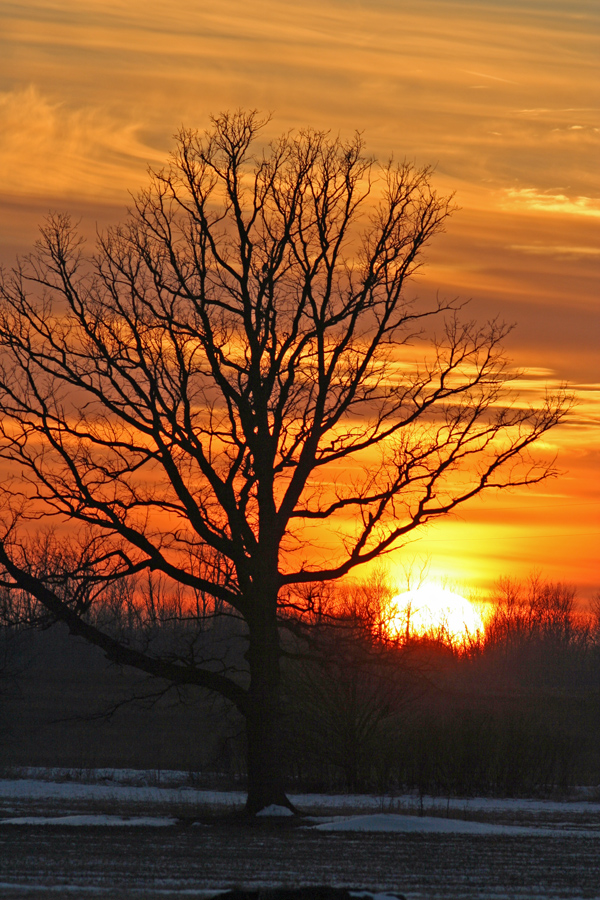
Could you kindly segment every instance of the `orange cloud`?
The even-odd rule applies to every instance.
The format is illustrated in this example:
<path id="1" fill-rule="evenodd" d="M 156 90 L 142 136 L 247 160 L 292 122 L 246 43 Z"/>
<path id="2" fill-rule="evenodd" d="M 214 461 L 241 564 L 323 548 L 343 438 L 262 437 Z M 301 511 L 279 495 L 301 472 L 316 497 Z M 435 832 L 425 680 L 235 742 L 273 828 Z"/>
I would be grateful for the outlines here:
<path id="1" fill-rule="evenodd" d="M 104 110 L 91 108 L 71 110 L 61 103 L 52 103 L 34 87 L 0 94 L 0 182 L 5 196 L 92 199 L 102 196 L 104 202 L 121 198 L 133 181 L 141 182 L 148 162 L 159 162 L 154 151 L 137 138 L 141 123 L 117 121 Z"/>

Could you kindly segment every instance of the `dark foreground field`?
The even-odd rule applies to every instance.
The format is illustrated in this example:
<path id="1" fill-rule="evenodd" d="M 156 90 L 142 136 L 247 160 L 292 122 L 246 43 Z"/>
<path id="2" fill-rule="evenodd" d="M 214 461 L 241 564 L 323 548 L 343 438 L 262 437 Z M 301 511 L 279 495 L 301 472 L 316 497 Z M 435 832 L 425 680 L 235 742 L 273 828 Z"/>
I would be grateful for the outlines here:
<path id="1" fill-rule="evenodd" d="M 73 900 L 109 897 L 113 900 L 143 900 L 147 898 L 203 897 L 209 891 L 236 885 L 252 886 L 326 884 L 400 891 L 408 898 L 487 898 L 600 898 L 600 836 L 559 835 L 499 837 L 429 834 L 400 834 L 316 833 L 302 829 L 248 828 L 217 825 L 182 828 L 79 828 L 16 826 L 0 828 L 0 896 L 5 900 L 36 900 L 63 897 Z"/>

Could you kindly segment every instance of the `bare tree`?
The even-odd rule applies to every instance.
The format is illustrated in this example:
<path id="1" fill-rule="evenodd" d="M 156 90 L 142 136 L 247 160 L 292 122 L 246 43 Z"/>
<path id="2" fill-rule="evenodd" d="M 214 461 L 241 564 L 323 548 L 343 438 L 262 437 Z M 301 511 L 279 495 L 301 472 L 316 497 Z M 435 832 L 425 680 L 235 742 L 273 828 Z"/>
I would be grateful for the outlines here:
<path id="1" fill-rule="evenodd" d="M 264 123 L 255 112 L 215 117 L 208 132 L 181 131 L 172 161 L 137 198 L 126 222 L 99 238 L 95 255 L 89 259 L 68 217 L 59 214 L 46 222 L 35 252 L 2 280 L 0 386 L 2 466 L 14 474 L 3 487 L 5 528 L 0 553 L 4 586 L 32 595 L 42 607 L 116 660 L 177 684 L 193 684 L 225 696 L 246 717 L 248 752 L 248 811 L 287 802 L 282 785 L 279 728 L 280 626 L 293 625 L 302 606 L 302 585 L 335 579 L 401 545 L 404 538 L 485 490 L 534 483 L 552 474 L 552 464 L 536 463 L 529 455 L 530 445 L 562 419 L 569 404 L 564 397 L 549 398 L 537 409 L 524 408 L 506 387 L 511 375 L 500 346 L 508 330 L 496 321 L 483 327 L 459 321 L 457 304 L 440 302 L 428 307 L 407 301 L 404 281 L 417 269 L 424 244 L 445 225 L 450 203 L 432 190 L 430 170 L 392 162 L 382 166 L 366 156 L 360 135 L 348 141 L 311 131 L 289 134 L 258 151 L 256 137 Z M 209 655 L 191 641 L 185 653 L 159 655 L 127 645 L 89 616 L 107 586 L 146 570 L 159 573 L 190 596 L 211 596 L 218 612 L 236 617 L 246 639 L 245 672 Z M 55 536 L 84 533 L 78 552 L 64 553 L 59 571 L 28 558 L 27 541 L 34 523 L 53 522 Z M 427 332 L 430 340 L 409 364 L 406 349 Z M 439 321 L 443 335 L 435 337 L 430 323 Z"/>

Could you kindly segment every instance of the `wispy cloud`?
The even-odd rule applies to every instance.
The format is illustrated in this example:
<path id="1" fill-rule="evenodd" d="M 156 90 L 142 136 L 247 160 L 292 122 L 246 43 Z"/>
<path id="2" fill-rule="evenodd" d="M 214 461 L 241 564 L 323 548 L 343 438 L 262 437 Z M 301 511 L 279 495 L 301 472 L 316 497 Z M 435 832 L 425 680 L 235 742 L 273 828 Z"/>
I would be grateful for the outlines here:
<path id="1" fill-rule="evenodd" d="M 600 218 L 600 199 L 584 196 L 570 197 L 563 193 L 541 192 L 533 188 L 521 188 L 519 189 L 509 189 L 505 191 L 505 196 L 511 205 L 519 205 L 524 208 L 537 211 Z"/>
<path id="2" fill-rule="evenodd" d="M 527 245 L 517 244 L 508 245 L 508 249 L 519 251 L 526 254 L 537 256 L 543 256 L 590 257 L 600 257 L 600 247 L 541 244 L 531 244 Z"/>
<path id="3" fill-rule="evenodd" d="M 470 70 L 461 70 L 466 73 L 474 76 L 512 85 L 518 85 L 518 82 L 497 76 L 492 75 Z"/>
<path id="4" fill-rule="evenodd" d="M 3 194 L 16 196 L 94 198 L 107 200 L 122 199 L 127 189 L 135 186 L 135 172 L 141 179 L 148 161 L 156 159 L 156 153 L 139 139 L 140 122 L 120 121 L 101 108 L 70 109 L 64 104 L 52 102 L 35 87 L 31 86 L 24 90 L 0 93 L 0 182 Z"/>

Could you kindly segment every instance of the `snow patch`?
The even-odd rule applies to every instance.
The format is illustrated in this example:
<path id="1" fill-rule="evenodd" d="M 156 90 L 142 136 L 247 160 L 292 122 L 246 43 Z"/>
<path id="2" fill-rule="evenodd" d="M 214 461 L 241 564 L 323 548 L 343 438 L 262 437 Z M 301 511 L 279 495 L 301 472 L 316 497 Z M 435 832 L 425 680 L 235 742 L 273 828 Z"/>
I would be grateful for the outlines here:
<path id="1" fill-rule="evenodd" d="M 31 816 L 0 819 L 0 825 L 32 825 L 73 826 L 96 826 L 163 827 L 173 826 L 177 823 L 177 819 L 168 817 L 152 817 L 148 816 L 128 817 L 113 815 L 91 814 L 89 815 L 47 816 Z"/>
<path id="2" fill-rule="evenodd" d="M 349 892 L 350 896 L 358 898 L 364 898 L 364 900 L 399 900 L 399 895 L 386 893 L 373 893 L 366 891 L 354 891 L 350 890 Z"/>
<path id="3" fill-rule="evenodd" d="M 259 811 L 256 815 L 259 816 L 278 816 L 276 817 L 292 816 L 295 814 L 287 807 L 275 804 L 272 804 Z"/>
<path id="4" fill-rule="evenodd" d="M 421 817 L 386 813 L 345 818 L 337 818 L 332 821 L 312 826 L 313 830 L 332 831 L 425 833 L 468 834 L 493 835 L 539 834 L 543 829 L 514 826 L 506 826 L 454 819 L 446 819 L 435 817 Z"/>

